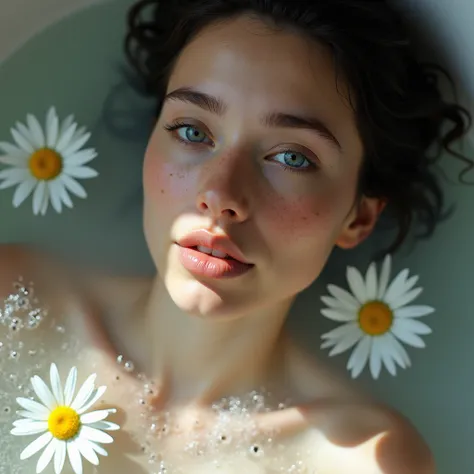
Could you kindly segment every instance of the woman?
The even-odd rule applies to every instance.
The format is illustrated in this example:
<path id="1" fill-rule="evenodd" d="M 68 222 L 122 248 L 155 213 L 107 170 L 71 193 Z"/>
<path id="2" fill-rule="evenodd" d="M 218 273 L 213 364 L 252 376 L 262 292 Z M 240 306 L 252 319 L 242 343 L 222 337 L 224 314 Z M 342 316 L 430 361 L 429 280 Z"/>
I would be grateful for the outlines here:
<path id="1" fill-rule="evenodd" d="M 119 410 L 109 418 L 121 425 L 106 461 L 102 459 L 97 472 L 237 473 L 282 472 L 388 474 L 433 474 L 434 461 L 424 442 L 405 418 L 379 405 L 300 351 L 281 330 L 294 298 L 317 279 L 333 248 L 353 249 L 372 232 L 382 211 L 398 223 L 399 234 L 391 249 L 399 247 L 414 221 L 423 223 L 430 233 L 441 214 L 442 198 L 427 150 L 435 144 L 449 150 L 450 144 L 467 130 L 467 113 L 458 106 L 443 102 L 433 74 L 416 62 L 403 23 L 384 1 L 344 0 L 175 0 L 171 2 L 142 0 L 130 12 L 127 52 L 158 104 L 158 118 L 146 152 L 143 176 L 145 198 L 144 227 L 150 252 L 157 269 L 156 279 L 121 279 L 79 274 L 67 280 L 61 268 L 20 248 L 3 249 L 1 292 L 5 296 L 18 273 L 36 282 L 42 303 L 48 306 L 57 330 L 46 324 L 22 338 L 23 345 L 40 345 L 42 359 L 59 364 L 61 373 L 74 364 L 85 374 L 94 371 L 108 388 L 101 404 Z M 66 450 L 57 455 L 50 449 L 58 473 L 63 467 Z M 75 451 L 66 449 L 75 472 L 81 472 Z M 83 447 L 79 453 L 93 462 L 95 457 Z M 17 364 L 17 373 L 24 373 L 29 360 Z M 46 361 L 34 370 L 45 372 Z M 66 346 L 58 341 L 68 333 Z"/>

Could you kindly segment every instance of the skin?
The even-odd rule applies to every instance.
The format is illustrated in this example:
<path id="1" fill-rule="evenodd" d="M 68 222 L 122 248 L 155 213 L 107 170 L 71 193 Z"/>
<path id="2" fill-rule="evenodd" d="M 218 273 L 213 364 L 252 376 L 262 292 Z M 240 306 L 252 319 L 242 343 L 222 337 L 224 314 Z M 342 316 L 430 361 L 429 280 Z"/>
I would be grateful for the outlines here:
<path id="1" fill-rule="evenodd" d="M 277 29 L 257 18 L 245 16 L 207 27 L 180 53 L 170 78 L 165 102 L 146 152 L 143 176 L 145 197 L 144 224 L 148 245 L 159 275 L 153 280 L 108 279 L 88 276 L 88 299 L 94 301 L 97 317 L 78 331 L 102 363 L 105 372 L 112 362 L 103 354 L 123 352 L 143 371 L 152 376 L 160 388 L 154 407 L 180 407 L 182 414 L 191 408 L 204 414 L 212 401 L 231 393 L 244 393 L 264 383 L 278 393 L 290 393 L 296 407 L 267 415 L 258 422 L 283 432 L 289 445 L 298 448 L 297 435 L 303 433 L 315 454 L 306 461 L 324 473 L 426 474 L 435 472 L 429 450 L 408 422 L 387 408 L 381 407 L 296 348 L 281 330 L 294 298 L 318 277 L 333 247 L 353 248 L 370 234 L 383 207 L 383 202 L 356 194 L 363 149 L 352 112 L 345 97 L 343 84 L 337 84 L 332 58 L 326 48 L 289 31 Z M 254 266 L 251 272 L 237 278 L 217 280 L 194 277 L 181 266 L 175 242 L 196 228 L 230 237 Z M 263 118 L 286 113 L 324 124 L 325 132 L 287 126 L 288 122 L 267 124 Z M 183 90 L 216 97 L 220 109 L 199 106 Z M 290 149 L 301 167 L 291 170 L 284 154 Z M 18 258 L 7 262 L 3 254 L 4 268 L 18 268 Z M 122 400 L 111 398 L 108 402 L 118 407 Z M 200 143 L 183 143 L 194 135 Z M 166 128 L 178 125 L 182 128 L 171 131 Z"/>

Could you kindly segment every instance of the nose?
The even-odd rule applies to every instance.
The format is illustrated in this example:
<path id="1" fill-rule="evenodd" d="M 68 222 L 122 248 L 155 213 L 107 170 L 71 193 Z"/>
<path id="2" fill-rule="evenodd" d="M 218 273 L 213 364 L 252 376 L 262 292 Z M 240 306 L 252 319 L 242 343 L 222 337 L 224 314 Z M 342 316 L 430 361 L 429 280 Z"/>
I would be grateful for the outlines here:
<path id="1" fill-rule="evenodd" d="M 249 176 L 245 179 L 242 167 L 225 164 L 221 162 L 220 166 L 216 163 L 211 167 L 202 170 L 202 174 L 200 190 L 197 196 L 197 200 L 196 204 L 199 211 L 217 220 L 220 219 L 235 223 L 243 222 L 249 218 L 249 197 L 245 190 L 248 188 Z"/>

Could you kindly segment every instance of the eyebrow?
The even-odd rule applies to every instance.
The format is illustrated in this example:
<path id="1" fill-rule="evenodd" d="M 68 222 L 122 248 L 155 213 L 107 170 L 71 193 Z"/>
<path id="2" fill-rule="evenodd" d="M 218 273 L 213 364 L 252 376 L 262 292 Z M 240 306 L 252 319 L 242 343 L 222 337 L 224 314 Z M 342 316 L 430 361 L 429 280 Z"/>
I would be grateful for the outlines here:
<path id="1" fill-rule="evenodd" d="M 164 101 L 176 100 L 192 104 L 212 113 L 221 116 L 225 114 L 227 108 L 222 100 L 202 92 L 189 88 L 180 88 L 166 95 Z"/>
<path id="2" fill-rule="evenodd" d="M 270 127 L 292 128 L 299 129 L 305 129 L 316 132 L 319 136 L 327 141 L 341 152 L 342 148 L 338 140 L 325 124 L 320 119 L 313 117 L 302 117 L 284 113 L 272 113 L 265 117 L 264 118 L 264 123 Z"/>
<path id="3" fill-rule="evenodd" d="M 317 133 L 317 135 L 324 139 L 341 152 L 342 146 L 335 136 L 325 124 L 319 119 L 315 117 L 306 117 L 277 112 L 273 112 L 263 117 L 262 122 L 269 127 L 275 127 L 301 129 L 309 130 Z M 191 88 L 180 88 L 166 95 L 164 102 L 169 101 L 176 100 L 196 105 L 202 109 L 219 116 L 223 116 L 226 112 L 227 108 L 226 104 L 220 99 L 211 95 L 196 90 Z"/>

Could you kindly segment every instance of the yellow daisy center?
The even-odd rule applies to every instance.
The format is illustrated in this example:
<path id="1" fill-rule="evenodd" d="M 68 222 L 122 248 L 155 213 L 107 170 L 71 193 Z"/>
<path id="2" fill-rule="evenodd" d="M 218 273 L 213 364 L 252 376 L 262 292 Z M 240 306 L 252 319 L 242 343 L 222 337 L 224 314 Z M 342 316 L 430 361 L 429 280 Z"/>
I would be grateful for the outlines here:
<path id="1" fill-rule="evenodd" d="M 389 306 L 385 303 L 380 301 L 371 301 L 362 306 L 359 312 L 359 324 L 362 330 L 367 334 L 371 336 L 376 336 L 384 334 L 391 328 L 393 321 L 393 313 Z"/>
<path id="2" fill-rule="evenodd" d="M 63 164 L 61 155 L 54 150 L 47 148 L 42 148 L 34 152 L 29 159 L 29 169 L 34 177 L 39 180 L 51 180 L 57 177 L 62 170 Z"/>
<path id="3" fill-rule="evenodd" d="M 81 426 L 80 417 L 75 410 L 69 407 L 61 406 L 52 411 L 48 419 L 48 429 L 55 438 L 66 441 L 76 436 Z"/>

